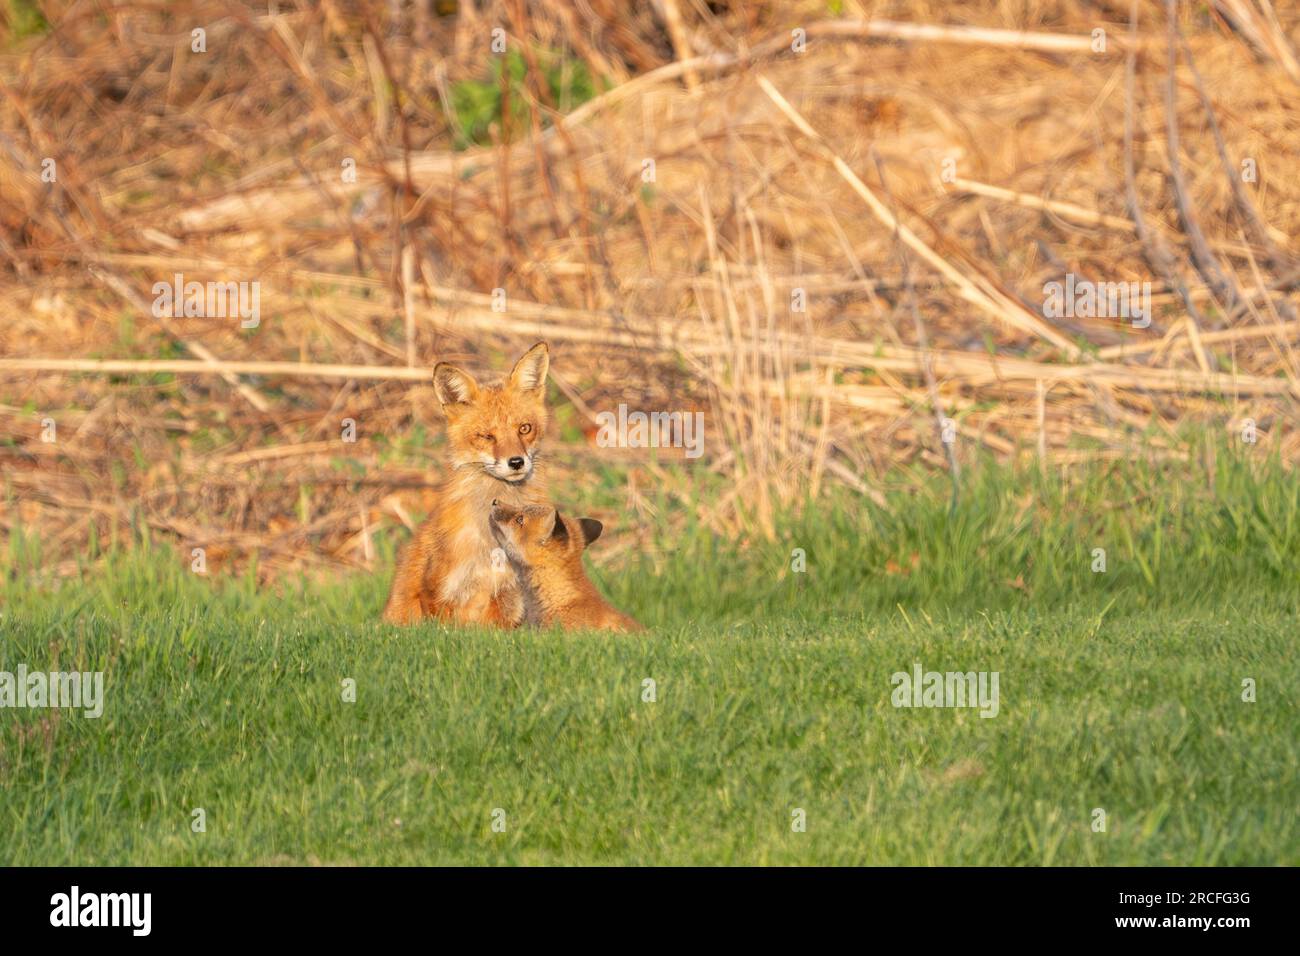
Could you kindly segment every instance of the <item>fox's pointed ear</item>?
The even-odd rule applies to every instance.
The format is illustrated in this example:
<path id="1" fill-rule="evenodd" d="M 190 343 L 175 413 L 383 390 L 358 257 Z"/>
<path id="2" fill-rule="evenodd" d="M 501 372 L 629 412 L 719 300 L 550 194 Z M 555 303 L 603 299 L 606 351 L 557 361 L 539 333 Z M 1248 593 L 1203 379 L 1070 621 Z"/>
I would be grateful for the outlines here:
<path id="1" fill-rule="evenodd" d="M 564 544 L 568 539 L 568 530 L 557 508 L 554 514 L 554 525 L 547 540 L 551 540 Z"/>
<path id="2" fill-rule="evenodd" d="M 579 523 L 582 530 L 584 541 L 584 547 L 588 546 L 600 537 L 603 530 L 603 525 L 599 520 L 588 517 L 579 518 Z"/>
<path id="3" fill-rule="evenodd" d="M 527 351 L 516 363 L 510 375 L 509 382 L 511 388 L 520 391 L 540 390 L 544 388 L 549 365 L 549 350 L 546 342 L 539 342 Z"/>
<path id="4" fill-rule="evenodd" d="M 460 369 L 446 363 L 439 363 L 435 366 L 433 375 L 435 392 L 445 410 L 450 406 L 472 403 L 478 395 L 478 386 L 473 377 Z"/>

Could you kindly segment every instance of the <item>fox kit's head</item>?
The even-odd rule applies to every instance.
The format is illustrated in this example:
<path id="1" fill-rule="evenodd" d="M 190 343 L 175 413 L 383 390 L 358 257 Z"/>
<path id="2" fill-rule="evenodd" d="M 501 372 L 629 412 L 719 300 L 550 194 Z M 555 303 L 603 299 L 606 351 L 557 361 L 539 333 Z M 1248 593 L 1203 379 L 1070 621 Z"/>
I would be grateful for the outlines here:
<path id="1" fill-rule="evenodd" d="M 555 507 L 543 505 L 514 507 L 494 501 L 490 515 L 492 532 L 510 559 L 530 568 L 538 564 L 580 560 L 581 552 L 599 537 L 603 528 L 601 522 L 590 517 L 576 518 L 561 516 Z"/>
<path id="2" fill-rule="evenodd" d="M 448 421 L 449 447 L 454 468 L 478 467 L 496 479 L 511 483 L 523 483 L 532 476 L 539 442 L 547 424 L 547 412 L 544 401 L 549 358 L 547 343 L 538 343 L 519 359 L 507 380 L 501 384 L 482 386 L 469 374 L 451 365 L 440 363 L 434 368 L 434 387 Z"/>

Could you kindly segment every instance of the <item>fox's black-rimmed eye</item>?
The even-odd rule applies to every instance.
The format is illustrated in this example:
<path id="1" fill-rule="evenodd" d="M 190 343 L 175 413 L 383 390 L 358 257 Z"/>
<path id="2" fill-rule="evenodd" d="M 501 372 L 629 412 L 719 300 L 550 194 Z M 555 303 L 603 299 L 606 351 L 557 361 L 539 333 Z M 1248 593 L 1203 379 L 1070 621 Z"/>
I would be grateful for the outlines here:
<path id="1" fill-rule="evenodd" d="M 515 523 L 522 526 L 524 523 L 524 517 L 521 513 L 521 515 L 516 516 Z"/>
<path id="2" fill-rule="evenodd" d="M 489 442 L 495 442 L 495 436 L 487 433 L 483 433 L 476 436 L 480 439 Z"/>
<path id="3" fill-rule="evenodd" d="M 519 434 L 523 435 L 527 435 L 532 431 L 532 427 L 531 423 L 524 423 L 519 426 Z"/>

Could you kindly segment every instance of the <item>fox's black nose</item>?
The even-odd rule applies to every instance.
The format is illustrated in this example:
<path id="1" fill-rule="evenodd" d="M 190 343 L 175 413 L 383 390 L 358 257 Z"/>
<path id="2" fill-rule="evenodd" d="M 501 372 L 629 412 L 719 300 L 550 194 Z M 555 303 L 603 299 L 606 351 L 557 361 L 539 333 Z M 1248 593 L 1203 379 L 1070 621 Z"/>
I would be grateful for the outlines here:
<path id="1" fill-rule="evenodd" d="M 523 468 L 525 464 L 525 459 L 519 455 L 508 459 L 508 464 L 511 469 L 517 471 Z"/>

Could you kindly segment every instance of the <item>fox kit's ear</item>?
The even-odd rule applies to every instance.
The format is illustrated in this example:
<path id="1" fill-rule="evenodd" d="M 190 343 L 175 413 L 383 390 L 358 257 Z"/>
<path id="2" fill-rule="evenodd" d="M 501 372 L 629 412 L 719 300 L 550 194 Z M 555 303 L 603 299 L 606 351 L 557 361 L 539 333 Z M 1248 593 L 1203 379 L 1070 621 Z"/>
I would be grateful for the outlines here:
<path id="1" fill-rule="evenodd" d="M 435 392 L 445 411 L 449 406 L 472 403 L 478 395 L 478 384 L 468 373 L 446 363 L 438 363 L 435 367 L 433 375 Z"/>
<path id="2" fill-rule="evenodd" d="M 554 513 L 554 525 L 547 540 L 555 541 L 560 544 L 566 543 L 568 539 L 568 530 L 557 508 Z"/>
<path id="3" fill-rule="evenodd" d="M 596 540 L 601 534 L 603 530 L 603 525 L 599 520 L 588 517 L 579 518 L 584 540 L 584 547 L 588 546 Z"/>
<path id="4" fill-rule="evenodd" d="M 511 388 L 518 391 L 540 390 L 544 388 L 549 365 L 549 351 L 546 342 L 539 342 L 526 352 L 515 365 L 510 375 L 509 382 Z"/>

